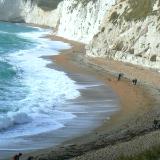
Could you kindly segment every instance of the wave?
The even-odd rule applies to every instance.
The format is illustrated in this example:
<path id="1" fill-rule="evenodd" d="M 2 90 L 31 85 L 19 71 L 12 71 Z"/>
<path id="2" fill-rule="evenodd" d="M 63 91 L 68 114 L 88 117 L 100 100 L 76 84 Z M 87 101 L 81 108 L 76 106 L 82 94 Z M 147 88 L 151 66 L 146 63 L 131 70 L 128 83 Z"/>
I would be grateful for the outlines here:
<path id="1" fill-rule="evenodd" d="M 63 127 L 66 122 L 71 119 L 75 118 L 75 115 L 69 112 L 65 112 L 62 110 L 58 110 L 58 106 L 63 106 L 68 99 L 74 99 L 80 95 L 78 88 L 73 80 L 72 80 L 63 72 L 52 69 L 45 67 L 52 62 L 39 57 L 50 55 L 55 55 L 59 53 L 59 49 L 66 49 L 70 47 L 68 44 L 56 41 L 51 41 L 47 39 L 42 38 L 49 32 L 41 29 L 36 31 L 30 32 L 20 32 L 15 35 L 23 39 L 26 39 L 34 43 L 30 48 L 25 49 L 21 49 L 17 51 L 9 53 L 5 58 L 8 63 L 16 69 L 17 73 L 16 81 L 17 85 L 12 88 L 14 94 L 11 99 L 7 103 L 11 104 L 10 111 L 6 113 L 0 114 L 0 137 L 16 137 L 26 135 L 30 135 L 37 134 L 48 131 L 57 129 Z"/>
<path id="2" fill-rule="evenodd" d="M 5 114 L 5 117 L 0 117 L 0 131 L 3 130 L 4 130 L 15 125 L 23 124 L 31 122 L 31 120 L 32 118 L 27 115 L 28 114 L 22 112 L 20 113 L 21 112 L 16 113 L 10 112 L 7 117 Z"/>
<path id="3" fill-rule="evenodd" d="M 26 33 L 22 32 L 17 34 L 18 36 L 22 38 L 29 39 L 31 41 L 32 41 L 37 44 L 36 49 L 47 49 L 49 51 L 50 48 L 51 51 L 50 52 L 41 53 L 40 57 L 41 56 L 43 56 L 43 54 L 47 55 L 51 55 L 55 54 L 54 52 L 59 50 L 62 49 L 69 49 L 71 46 L 69 44 L 59 41 L 54 41 L 54 42 L 46 38 L 47 34 L 48 36 L 50 32 L 50 30 L 39 29 L 39 32 L 35 31 L 31 32 L 24 32 Z"/>
<path id="4" fill-rule="evenodd" d="M 17 137 L 24 136 L 34 135 L 46 132 L 64 127 L 64 124 L 68 122 L 66 121 L 75 118 L 75 117 L 73 114 L 65 112 L 58 111 L 54 111 L 54 114 L 52 114 L 52 117 L 47 115 L 49 113 L 30 113 L 30 115 L 29 117 L 29 113 L 19 112 L 9 112 L 6 117 L 6 114 L 4 117 L 0 117 L 0 126 L 1 138 L 7 137 L 8 138 L 13 138 Z"/>

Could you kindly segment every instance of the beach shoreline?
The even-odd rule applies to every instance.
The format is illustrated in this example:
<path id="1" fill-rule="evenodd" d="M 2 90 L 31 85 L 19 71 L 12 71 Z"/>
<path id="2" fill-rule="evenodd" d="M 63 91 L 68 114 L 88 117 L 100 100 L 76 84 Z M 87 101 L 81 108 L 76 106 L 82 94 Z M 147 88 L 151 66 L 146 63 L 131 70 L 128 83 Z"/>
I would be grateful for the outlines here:
<path id="1" fill-rule="evenodd" d="M 106 121 L 99 127 L 87 135 L 83 135 L 77 138 L 75 138 L 64 143 L 57 147 L 43 150 L 28 154 L 24 156 L 24 158 L 32 154 L 36 159 L 44 158 L 49 159 L 87 159 L 96 159 L 116 159 L 120 157 L 121 155 L 126 156 L 135 155 L 144 151 L 149 148 L 159 145 L 160 143 L 157 138 L 160 134 L 159 131 L 153 128 L 153 120 L 159 117 L 160 112 L 159 105 L 160 75 L 155 71 L 131 65 L 104 59 L 98 58 L 90 58 L 85 56 L 85 45 L 74 41 L 67 40 L 61 37 L 59 37 L 52 35 L 54 36 L 48 36 L 51 40 L 60 41 L 71 44 L 72 48 L 67 50 L 62 50 L 60 55 L 47 57 L 47 58 L 51 59 L 59 66 L 65 71 L 84 73 L 90 74 L 94 76 L 108 85 L 109 84 L 119 97 L 120 104 L 122 109 L 114 115 L 113 115 L 111 119 Z M 139 83 L 135 87 L 131 82 L 132 78 L 137 78 Z M 124 75 L 121 81 L 117 81 L 117 77 L 119 73 L 123 73 Z M 149 143 L 144 139 L 149 138 Z M 127 151 L 125 154 L 125 149 Z"/>
<path id="2" fill-rule="evenodd" d="M 0 159 L 4 160 L 3 157 L 10 157 L 19 152 L 22 152 L 23 154 L 34 151 L 49 147 L 56 146 L 70 139 L 81 136 L 82 134 L 86 134 L 90 132 L 96 128 L 100 126 L 100 125 L 107 116 L 109 118 L 112 112 L 116 112 L 117 108 L 117 98 L 116 96 L 109 86 L 106 86 L 94 77 L 89 75 L 85 75 L 74 72 L 69 72 L 69 73 L 56 64 L 50 64 L 50 59 L 47 64 L 48 68 L 51 72 L 55 70 L 66 73 L 64 74 L 71 79 L 75 85 L 77 89 L 76 90 L 81 94 L 76 98 L 67 100 L 56 108 L 53 109 L 60 111 L 62 111 L 67 113 L 71 113 L 74 117 L 65 123 L 64 126 L 60 128 L 55 131 L 53 130 L 35 135 L 21 137 L 20 141 L 16 145 L 16 147 L 20 144 L 22 148 L 18 148 L 12 147 L 3 149 L 3 147 L 0 151 Z M 23 144 L 23 140 L 26 140 L 27 145 Z M 50 58 L 48 57 L 44 57 L 42 58 L 46 61 L 44 58 Z M 20 142 L 22 138 L 22 143 Z M 63 118 L 62 121 L 63 123 Z"/>

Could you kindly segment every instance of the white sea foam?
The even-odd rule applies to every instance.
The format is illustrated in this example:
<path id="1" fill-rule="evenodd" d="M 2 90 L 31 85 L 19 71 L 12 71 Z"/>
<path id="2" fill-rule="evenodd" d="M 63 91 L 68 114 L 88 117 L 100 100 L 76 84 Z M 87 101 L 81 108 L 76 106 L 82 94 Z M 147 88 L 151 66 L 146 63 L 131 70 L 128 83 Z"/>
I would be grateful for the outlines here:
<path id="1" fill-rule="evenodd" d="M 0 31 L 0 33 L 8 34 L 8 32 L 2 31 Z"/>
<path id="2" fill-rule="evenodd" d="M 0 118 L 0 131 L 3 130 L 4 130 L 12 126 L 19 124 L 23 124 L 31 122 L 31 117 L 29 117 L 26 113 L 20 112 L 10 112 L 6 117 L 6 115 Z"/>
<path id="3" fill-rule="evenodd" d="M 0 131 L 6 129 L 11 126 L 13 125 L 13 124 L 10 118 L 6 117 L 1 117 L 0 120 Z"/>
<path id="4" fill-rule="evenodd" d="M 46 39 L 40 38 L 49 31 L 41 30 L 36 32 L 37 31 L 26 33 L 18 33 L 17 35 L 26 39 L 32 40 L 32 41 L 37 43 L 35 47 L 25 50 L 21 50 L 17 52 L 9 54 L 7 58 L 10 64 L 22 71 L 19 76 L 21 76 L 19 80 L 23 86 L 27 91 L 26 95 L 23 99 L 16 101 L 16 110 L 8 112 L 7 114 L 1 117 L 0 122 L 0 131 L 5 129 L 5 132 L 0 133 L 1 137 L 6 136 L 10 137 L 14 137 L 26 135 L 31 135 L 49 131 L 50 130 L 54 130 L 63 127 L 65 123 L 69 120 L 74 118 L 76 116 L 71 113 L 57 110 L 55 107 L 64 105 L 65 101 L 69 99 L 74 99 L 80 95 L 78 88 L 75 84 L 75 82 L 68 77 L 64 72 L 57 71 L 53 69 L 47 68 L 46 65 L 50 63 L 50 61 L 40 58 L 41 56 L 54 55 L 58 54 L 58 49 L 66 49 L 70 47 L 69 45 L 58 41 L 54 42 Z M 7 129 L 11 127 L 11 130 Z"/>

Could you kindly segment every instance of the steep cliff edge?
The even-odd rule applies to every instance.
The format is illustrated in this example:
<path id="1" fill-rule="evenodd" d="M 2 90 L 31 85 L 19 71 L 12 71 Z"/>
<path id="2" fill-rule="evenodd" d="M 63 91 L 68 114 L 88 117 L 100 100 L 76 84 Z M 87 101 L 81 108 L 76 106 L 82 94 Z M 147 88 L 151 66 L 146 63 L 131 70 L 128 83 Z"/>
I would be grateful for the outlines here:
<path id="1" fill-rule="evenodd" d="M 13 2 L 15 2 L 13 6 L 13 3 L 10 2 L 10 0 L 0 0 L 0 20 L 7 21 L 11 21 L 18 22 L 23 21 L 23 17 L 21 17 L 21 9 L 20 9 L 21 7 L 20 0 L 16 0 Z"/>
<path id="2" fill-rule="evenodd" d="M 99 30 L 99 28 L 104 17 L 104 16 L 115 2 L 115 0 L 69 0 L 64 0 L 63 7 L 61 8 L 62 16 L 61 15 L 58 31 L 58 35 L 66 37 L 70 39 L 77 40 L 83 42 L 88 43 Z"/>
<path id="3" fill-rule="evenodd" d="M 101 31 L 95 35 L 91 43 L 87 47 L 87 56 L 98 57 L 106 57 L 121 61 L 152 68 L 156 69 L 160 69 L 160 10 L 160 1 L 158 0 L 117 0 L 117 2 L 111 9 L 108 14 L 106 14 L 101 27 Z"/>
<path id="4" fill-rule="evenodd" d="M 35 24 L 48 26 L 52 27 L 56 27 L 59 20 L 60 15 L 60 11 L 58 6 L 60 6 L 62 0 L 53 0 L 55 1 L 49 0 L 45 0 L 47 1 L 41 0 L 15 0 L 11 2 L 10 0 L 0 0 L 0 20 L 14 22 L 22 22 L 31 23 Z"/>
<path id="5" fill-rule="evenodd" d="M 100 25 L 104 16 L 109 9 L 115 2 L 115 0 L 14 0 L 14 3 L 11 3 L 10 0 L 0 0 L 0 20 L 11 21 L 15 22 L 22 21 L 27 23 L 31 23 L 53 27 L 57 28 L 57 34 L 64 37 L 74 40 L 80 41 L 86 43 L 88 43 L 99 30 Z"/>
<path id="6" fill-rule="evenodd" d="M 90 0 L 14 0 L 14 4 L 9 0 L 0 0 L 0 20 L 18 22 L 24 22 L 53 27 L 57 29 L 55 34 L 66 38 L 87 43 L 91 42 L 86 48 L 87 56 L 110 58 L 121 61 L 140 65 L 156 69 L 160 69 L 160 15 L 159 17 L 160 9 L 160 0 Z"/>

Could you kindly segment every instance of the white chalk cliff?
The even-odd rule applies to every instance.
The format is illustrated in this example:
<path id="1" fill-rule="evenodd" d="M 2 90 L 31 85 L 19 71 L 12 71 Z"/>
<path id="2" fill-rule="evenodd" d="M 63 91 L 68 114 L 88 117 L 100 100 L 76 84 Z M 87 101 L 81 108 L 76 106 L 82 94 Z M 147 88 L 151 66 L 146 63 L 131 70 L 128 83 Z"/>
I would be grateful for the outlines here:
<path id="1" fill-rule="evenodd" d="M 56 28 L 56 34 L 70 39 L 80 41 L 85 43 L 89 43 L 86 47 L 87 56 L 97 57 L 112 58 L 112 59 L 139 65 L 156 69 L 160 69 L 160 6 L 160 0 L 0 0 L 0 20 L 16 22 L 21 22 L 32 23 L 40 25 L 44 25 Z"/>
<path id="2" fill-rule="evenodd" d="M 77 40 L 83 42 L 88 43 L 99 30 L 99 27 L 107 11 L 115 2 L 115 0 L 59 0 L 45 0 L 47 1 L 41 0 L 14 0 L 13 4 L 10 0 L 0 0 L 0 20 L 11 21 L 23 21 L 27 23 L 31 23 L 53 27 L 58 27 L 57 34 L 59 35 L 73 40 Z"/>
<path id="3" fill-rule="evenodd" d="M 91 43 L 86 47 L 88 56 L 97 57 L 111 58 L 115 60 L 121 61 L 156 69 L 160 71 L 160 0 L 117 0 L 117 2 L 110 10 L 105 16 L 103 21 L 101 25 L 101 30 L 94 37 Z"/>
<path id="4" fill-rule="evenodd" d="M 89 42 L 93 37 L 99 30 L 100 25 L 104 17 L 104 16 L 111 7 L 115 2 L 115 0 L 91 0 L 87 2 L 81 0 L 83 2 L 79 2 L 80 0 L 64 0 L 63 6 L 62 6 L 61 10 L 62 12 L 59 25 L 58 32 L 59 35 L 70 38 L 71 39 L 78 40 L 82 42 Z"/>
<path id="5" fill-rule="evenodd" d="M 44 10 L 44 9 L 38 6 L 38 1 L 36 0 L 0 0 L 0 20 L 6 21 L 17 22 L 23 22 L 30 23 L 47 26 L 54 27 L 56 27 L 57 24 L 59 19 L 60 13 L 57 7 L 52 9 L 50 7 L 48 10 Z"/>

